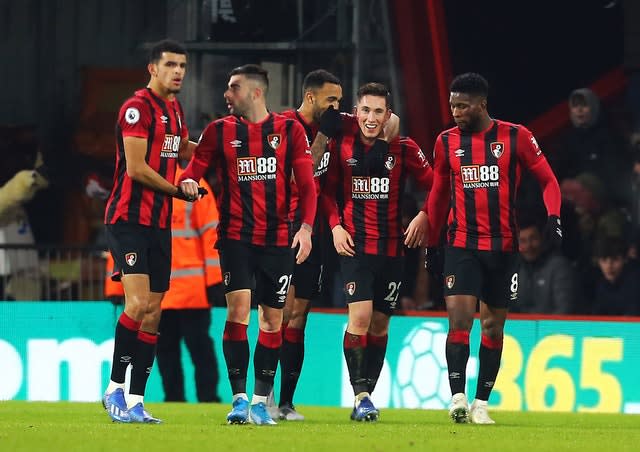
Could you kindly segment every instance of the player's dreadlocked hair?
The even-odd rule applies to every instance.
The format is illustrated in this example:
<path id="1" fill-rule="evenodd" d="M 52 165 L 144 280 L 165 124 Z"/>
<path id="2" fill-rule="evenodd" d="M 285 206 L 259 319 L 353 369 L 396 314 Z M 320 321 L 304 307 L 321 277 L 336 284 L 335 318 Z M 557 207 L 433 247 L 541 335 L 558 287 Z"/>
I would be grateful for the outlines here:
<path id="1" fill-rule="evenodd" d="M 488 97 L 489 87 L 487 80 L 484 77 L 477 73 L 470 72 L 461 74 L 455 77 L 451 83 L 450 88 L 450 92 L 462 93 L 470 95 L 479 96 L 484 98 Z"/>

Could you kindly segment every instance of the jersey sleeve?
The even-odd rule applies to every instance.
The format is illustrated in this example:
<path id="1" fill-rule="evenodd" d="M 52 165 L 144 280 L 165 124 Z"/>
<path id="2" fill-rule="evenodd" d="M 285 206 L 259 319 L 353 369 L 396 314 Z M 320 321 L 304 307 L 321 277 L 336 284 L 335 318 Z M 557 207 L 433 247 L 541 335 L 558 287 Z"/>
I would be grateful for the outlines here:
<path id="1" fill-rule="evenodd" d="M 151 112 L 149 107 L 143 100 L 136 98 L 131 98 L 125 102 L 121 108 L 118 119 L 118 124 L 122 131 L 122 137 L 135 137 L 148 139 L 149 135 L 149 129 L 151 122 Z"/>
<path id="2" fill-rule="evenodd" d="M 553 215 L 560 216 L 561 202 L 561 194 L 558 182 L 551 168 L 543 154 L 533 134 L 523 126 L 518 134 L 517 151 L 518 158 L 522 165 L 530 171 L 538 181 L 542 190 L 543 199 L 548 215 Z"/>
<path id="3" fill-rule="evenodd" d="M 329 146 L 330 157 L 328 170 L 326 174 L 326 179 L 320 195 L 320 208 L 327 219 L 331 229 L 340 224 L 340 220 L 336 198 L 336 194 L 341 180 L 341 173 L 340 162 L 337 155 L 337 151 L 335 146 L 335 142 L 331 142 Z"/>
<path id="4" fill-rule="evenodd" d="M 316 188 L 313 176 L 313 161 L 311 156 L 310 145 L 303 127 L 298 121 L 292 120 L 290 136 L 293 156 L 292 161 L 293 171 L 298 191 L 299 201 L 302 222 L 313 226 L 317 207 L 316 196 Z"/>
<path id="5" fill-rule="evenodd" d="M 443 144 L 441 135 L 438 137 L 434 146 L 433 157 L 433 184 L 422 211 L 428 212 L 428 221 L 429 227 L 428 231 L 427 246 L 436 246 L 440 238 L 440 233 L 445 222 L 450 203 L 450 184 L 451 172 L 446 153 L 446 149 Z"/>
<path id="6" fill-rule="evenodd" d="M 213 158 L 215 151 L 222 151 L 217 149 L 217 133 L 216 122 L 212 122 L 204 130 L 196 147 L 193 155 L 185 171 L 180 178 L 179 183 L 186 179 L 200 180 L 204 175 L 208 168 Z"/>
<path id="7" fill-rule="evenodd" d="M 421 148 L 412 139 L 407 139 L 406 162 L 408 171 L 412 174 L 416 181 L 418 186 L 422 189 L 428 191 L 431 189 L 433 181 L 433 170 Z"/>

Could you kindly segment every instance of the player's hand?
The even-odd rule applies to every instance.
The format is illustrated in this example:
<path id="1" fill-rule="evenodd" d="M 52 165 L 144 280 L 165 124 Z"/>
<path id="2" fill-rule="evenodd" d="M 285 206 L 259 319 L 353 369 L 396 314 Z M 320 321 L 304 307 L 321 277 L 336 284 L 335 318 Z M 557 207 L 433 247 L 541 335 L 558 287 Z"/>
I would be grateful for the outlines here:
<path id="1" fill-rule="evenodd" d="M 332 105 L 330 105 L 321 116 L 320 118 L 318 131 L 324 135 L 329 138 L 335 138 L 341 130 L 342 124 L 342 120 L 341 115 L 339 111 L 334 109 Z"/>
<path id="2" fill-rule="evenodd" d="M 181 183 L 177 188 L 177 192 L 174 196 L 180 199 L 188 201 L 195 201 L 198 197 L 198 191 L 199 187 L 197 182 L 192 179 L 184 179 Z"/>
<path id="3" fill-rule="evenodd" d="M 294 236 L 291 248 L 299 247 L 298 251 L 296 255 L 296 264 L 301 264 L 306 260 L 310 253 L 312 248 L 311 235 L 311 230 L 303 225 Z"/>
<path id="4" fill-rule="evenodd" d="M 428 218 L 426 213 L 421 210 L 410 222 L 404 234 L 405 236 L 404 244 L 410 248 L 415 248 L 420 246 L 424 243 L 426 243 L 426 236 L 428 229 Z"/>
<path id="5" fill-rule="evenodd" d="M 340 225 L 336 225 L 332 230 L 333 240 L 335 248 L 338 254 L 342 256 L 347 256 L 351 257 L 355 255 L 354 243 L 352 238 L 350 234 Z"/>
<path id="6" fill-rule="evenodd" d="M 376 139 L 373 145 L 365 155 L 364 158 L 365 167 L 370 176 L 379 176 L 383 174 L 385 167 L 385 163 L 389 150 L 389 146 L 387 142 L 381 139 Z"/>
<path id="7" fill-rule="evenodd" d="M 563 233 L 562 232 L 561 220 L 558 216 L 554 215 L 550 215 L 548 218 L 544 233 L 544 239 L 546 243 L 550 250 L 557 251 L 561 251 Z"/>

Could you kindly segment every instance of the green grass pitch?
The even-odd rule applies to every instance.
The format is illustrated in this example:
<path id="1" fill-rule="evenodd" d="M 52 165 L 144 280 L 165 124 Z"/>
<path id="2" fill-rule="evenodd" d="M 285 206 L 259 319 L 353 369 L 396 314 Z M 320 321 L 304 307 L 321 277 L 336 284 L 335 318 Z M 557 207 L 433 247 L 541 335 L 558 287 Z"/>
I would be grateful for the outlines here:
<path id="1" fill-rule="evenodd" d="M 394 409 L 382 409 L 380 421 L 375 423 L 357 423 L 349 420 L 350 409 L 302 406 L 298 409 L 308 418 L 303 422 L 281 422 L 276 426 L 226 425 L 225 418 L 230 406 L 217 404 L 176 404 L 168 403 L 148 404 L 148 410 L 165 421 L 162 425 L 113 424 L 99 403 L 48 403 L 0 401 L 0 451 L 135 451 L 172 452 L 213 450 L 222 452 L 243 451 L 329 451 L 333 452 L 406 451 L 513 451 L 523 452 L 544 451 L 640 451 L 640 417 L 636 415 L 610 414 L 542 413 L 493 411 L 491 415 L 498 424 L 489 426 L 467 424 L 457 425 L 450 422 L 445 411 Z"/>

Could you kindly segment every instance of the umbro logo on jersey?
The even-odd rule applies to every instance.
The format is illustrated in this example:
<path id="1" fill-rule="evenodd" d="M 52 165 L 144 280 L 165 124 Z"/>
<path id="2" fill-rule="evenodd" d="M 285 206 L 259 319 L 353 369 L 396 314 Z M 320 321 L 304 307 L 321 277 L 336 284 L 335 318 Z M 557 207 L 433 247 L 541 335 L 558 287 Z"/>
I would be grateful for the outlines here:
<path id="1" fill-rule="evenodd" d="M 454 151 L 454 153 L 456 157 L 460 157 L 464 156 L 465 152 L 465 150 L 463 149 L 458 149 Z"/>
<path id="2" fill-rule="evenodd" d="M 243 141 L 235 139 L 237 140 L 230 141 L 229 143 L 233 148 L 237 148 L 242 146 L 242 142 Z"/>
<path id="3" fill-rule="evenodd" d="M 165 115 L 162 115 L 160 118 L 162 123 L 165 124 L 167 123 L 168 119 Z"/>
<path id="4" fill-rule="evenodd" d="M 357 165 L 358 160 L 354 158 L 350 158 L 345 160 L 348 166 L 352 167 Z"/>

